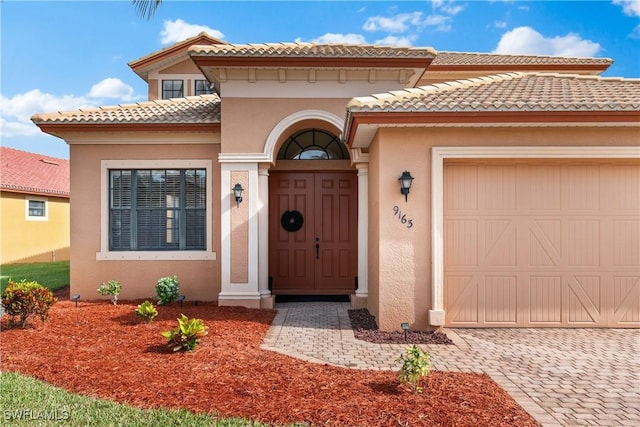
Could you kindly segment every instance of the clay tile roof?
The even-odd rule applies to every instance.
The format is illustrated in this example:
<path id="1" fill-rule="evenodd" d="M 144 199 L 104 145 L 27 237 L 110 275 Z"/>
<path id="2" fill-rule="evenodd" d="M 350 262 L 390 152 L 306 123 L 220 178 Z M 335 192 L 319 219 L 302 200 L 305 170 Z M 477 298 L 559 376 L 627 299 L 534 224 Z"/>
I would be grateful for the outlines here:
<path id="1" fill-rule="evenodd" d="M 7 191 L 34 194 L 50 195 L 69 198 L 70 192 L 69 160 L 56 158 L 5 147 L 0 147 L 0 189 Z"/>
<path id="2" fill-rule="evenodd" d="M 34 123 L 39 124 L 180 124 L 220 124 L 220 105 L 221 101 L 218 95 L 213 94 L 163 100 L 159 100 L 90 109 L 51 113 L 37 114 L 31 118 Z"/>
<path id="3" fill-rule="evenodd" d="M 517 55 L 501 54 L 479 53 L 445 52 L 437 52 L 436 58 L 431 63 L 431 67 L 446 66 L 477 66 L 481 65 L 490 66 L 529 65 L 601 65 L 606 67 L 612 64 L 614 60 L 607 58 L 589 58 L 534 55 Z"/>
<path id="4" fill-rule="evenodd" d="M 640 111 L 640 79 L 606 78 L 591 76 L 535 73 L 510 73 L 505 74 L 454 81 L 352 99 L 348 106 L 350 112 L 500 112 L 533 111 L 590 111 L 594 112 L 617 111 Z"/>
<path id="5" fill-rule="evenodd" d="M 436 52 L 431 48 L 390 47 L 388 46 L 366 45 L 326 44 L 302 43 L 266 43 L 262 44 L 197 45 L 191 46 L 189 50 L 190 55 L 207 56 L 261 57 L 298 57 L 357 58 L 433 58 Z"/>

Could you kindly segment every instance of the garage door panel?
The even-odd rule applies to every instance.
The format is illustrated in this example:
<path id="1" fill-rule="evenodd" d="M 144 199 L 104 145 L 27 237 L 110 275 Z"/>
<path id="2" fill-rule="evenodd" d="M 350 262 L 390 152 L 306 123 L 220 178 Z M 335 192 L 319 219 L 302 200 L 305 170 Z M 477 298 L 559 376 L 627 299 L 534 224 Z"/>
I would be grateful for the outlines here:
<path id="1" fill-rule="evenodd" d="M 531 275 L 529 281 L 529 299 L 528 303 L 529 311 L 529 321 L 532 323 L 541 323 L 551 327 L 554 324 L 560 324 L 562 317 L 562 277 L 558 275 L 556 276 L 539 276 Z"/>
<path id="2" fill-rule="evenodd" d="M 601 206 L 600 171 L 600 167 L 591 165 L 563 165 L 562 181 L 562 196 L 563 208 L 568 211 L 576 211 L 580 212 L 589 211 L 599 211 Z"/>
<path id="3" fill-rule="evenodd" d="M 569 281 L 568 286 L 570 291 L 568 297 L 568 323 L 584 323 L 599 324 L 603 323 L 601 317 L 601 293 L 600 276 L 575 276 Z"/>
<path id="4" fill-rule="evenodd" d="M 445 213 L 445 324 L 458 326 L 625 327 L 640 327 L 640 169 L 640 165 L 625 162 L 523 161 L 512 164 L 488 161 L 453 164 L 445 163 Z M 475 277 L 462 285 L 461 276 Z"/>
<path id="5" fill-rule="evenodd" d="M 484 237 L 483 260 L 482 264 L 488 264 L 496 266 L 516 266 L 517 253 L 516 248 L 517 237 L 516 232 L 516 227 L 513 220 L 507 219 L 494 219 L 482 221 L 481 232 Z"/>
<path id="6" fill-rule="evenodd" d="M 567 258 L 568 266 L 573 267 L 581 266 L 600 267 L 600 221 L 592 219 L 569 219 L 566 224 L 568 230 L 567 243 Z"/>
<path id="7" fill-rule="evenodd" d="M 612 225 L 613 233 L 613 250 L 614 264 L 617 266 L 629 266 L 640 267 L 640 220 L 627 219 L 613 221 Z"/>
<path id="8" fill-rule="evenodd" d="M 614 297 L 613 312 L 613 323 L 630 324 L 637 324 L 640 320 L 640 276 L 614 276 L 613 281 L 613 293 Z"/>
<path id="9" fill-rule="evenodd" d="M 513 165 L 487 165 L 478 168 L 478 194 L 482 194 L 482 198 L 478 198 L 478 209 L 485 211 L 496 211 L 500 212 L 509 211 L 514 211 L 516 207 L 517 194 L 516 167 Z"/>
<path id="10" fill-rule="evenodd" d="M 478 266 L 477 247 L 478 221 L 474 219 L 453 219 L 446 222 L 446 232 L 449 238 L 447 249 L 445 253 L 445 262 L 450 265 L 455 266 Z"/>
<path id="11" fill-rule="evenodd" d="M 445 288 L 447 291 L 445 297 L 450 303 L 451 309 L 448 314 L 453 324 L 472 325 L 477 324 L 479 320 L 478 313 L 478 302 L 480 298 L 478 276 L 468 275 L 466 276 L 451 276 L 445 277 Z"/>
<path id="12" fill-rule="evenodd" d="M 515 326 L 518 320 L 517 315 L 517 303 L 518 295 L 517 276 L 513 275 L 506 275 L 498 276 L 492 275 L 486 277 L 484 283 L 484 290 L 485 308 L 484 310 L 486 323 L 498 323 L 507 326 Z"/>
<path id="13" fill-rule="evenodd" d="M 561 255 L 562 225 L 560 220 L 534 220 L 528 221 L 526 225 L 528 229 L 529 237 L 528 254 L 529 252 L 529 267 L 554 266 L 558 266 L 561 262 Z"/>

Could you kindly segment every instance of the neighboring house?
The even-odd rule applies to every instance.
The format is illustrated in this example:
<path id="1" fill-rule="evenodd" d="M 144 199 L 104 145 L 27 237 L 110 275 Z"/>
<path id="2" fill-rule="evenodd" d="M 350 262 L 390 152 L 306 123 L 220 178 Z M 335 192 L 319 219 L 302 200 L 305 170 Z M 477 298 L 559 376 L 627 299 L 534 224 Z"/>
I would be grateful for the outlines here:
<path id="1" fill-rule="evenodd" d="M 158 277 L 176 274 L 189 300 L 217 300 L 219 304 L 272 308 L 275 296 L 290 294 L 349 294 L 354 307 L 368 307 L 384 330 L 398 329 L 403 321 L 415 330 L 436 327 L 640 327 L 640 80 L 598 77 L 613 62 L 609 59 L 437 52 L 433 49 L 296 43 L 233 45 L 202 34 L 130 63 L 131 68 L 149 84 L 149 101 L 127 105 L 36 115 L 32 119 L 43 131 L 64 139 L 70 145 L 73 187 L 71 292 L 91 295 L 99 283 L 112 278 L 123 282 L 123 298 L 148 298 Z M 399 178 L 407 171 L 414 179 L 407 195 L 401 192 Z M 233 188 L 244 189 L 237 202 Z M 216 93 L 196 95 L 213 87 Z"/>
<path id="2" fill-rule="evenodd" d="M 70 224 L 70 207 L 69 200 L 70 194 L 69 161 L 61 159 L 0 146 L 0 264 L 42 262 L 69 260 Z"/>

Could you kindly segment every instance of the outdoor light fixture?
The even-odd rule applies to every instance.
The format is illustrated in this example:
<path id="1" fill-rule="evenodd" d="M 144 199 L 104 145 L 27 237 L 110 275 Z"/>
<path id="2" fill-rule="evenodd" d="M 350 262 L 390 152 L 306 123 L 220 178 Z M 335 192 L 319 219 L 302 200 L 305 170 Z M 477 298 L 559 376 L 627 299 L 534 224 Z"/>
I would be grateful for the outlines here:
<path id="1" fill-rule="evenodd" d="M 398 180 L 400 181 L 400 187 L 401 192 L 405 197 L 405 202 L 407 201 L 409 192 L 410 192 L 410 188 L 412 184 L 413 178 L 408 171 L 404 171 L 401 176 Z"/>
<path id="2" fill-rule="evenodd" d="M 186 297 L 184 296 L 186 295 L 179 295 L 177 299 L 180 303 L 181 310 L 183 307 L 183 303 Z"/>
<path id="3" fill-rule="evenodd" d="M 401 327 L 404 333 L 404 338 L 406 342 L 407 339 L 407 333 L 409 330 L 409 323 L 401 323 Z"/>
<path id="4" fill-rule="evenodd" d="M 80 297 L 80 294 L 74 294 L 72 297 L 72 299 L 75 303 L 75 304 L 76 309 L 78 305 L 78 301 Z"/>
<path id="5" fill-rule="evenodd" d="M 240 183 L 236 183 L 234 187 L 233 188 L 233 192 L 237 206 L 238 208 L 243 199 L 242 197 L 242 193 L 244 190 L 241 185 Z"/>

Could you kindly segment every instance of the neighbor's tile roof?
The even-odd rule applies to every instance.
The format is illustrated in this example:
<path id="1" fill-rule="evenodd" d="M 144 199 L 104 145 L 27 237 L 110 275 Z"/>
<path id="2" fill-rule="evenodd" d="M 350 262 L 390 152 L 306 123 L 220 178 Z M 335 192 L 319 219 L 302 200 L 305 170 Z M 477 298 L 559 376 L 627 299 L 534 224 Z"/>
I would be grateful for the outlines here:
<path id="1" fill-rule="evenodd" d="M 197 55 L 248 57 L 309 57 L 346 58 L 431 58 L 437 53 L 434 49 L 426 47 L 419 48 L 411 47 L 395 47 L 371 45 L 323 44 L 307 43 L 265 43 L 261 44 L 240 44 L 218 45 L 193 45 L 189 50 L 190 54 Z"/>
<path id="2" fill-rule="evenodd" d="M 68 160 L 23 151 L 6 147 L 0 147 L 0 189 L 15 192 L 22 192 L 32 194 L 53 195 L 61 197 L 68 197 L 70 192 L 69 164 Z"/>
<path id="3" fill-rule="evenodd" d="M 558 111 L 640 111 L 640 79 L 605 78 L 593 76 L 546 74 L 509 73 L 499 75 L 467 79 L 355 98 L 347 105 L 350 112 L 471 112 Z"/>
<path id="4" fill-rule="evenodd" d="M 439 51 L 431 64 L 431 67 L 443 66 L 495 66 L 532 65 L 597 65 L 608 66 L 612 64 L 614 60 L 607 58 L 590 58 L 536 55 L 524 55 L 502 54 L 451 52 Z"/>
<path id="5" fill-rule="evenodd" d="M 220 124 L 220 97 L 214 94 L 143 102 L 139 103 L 63 112 L 38 114 L 30 118 L 37 124 L 168 124 Z"/>

